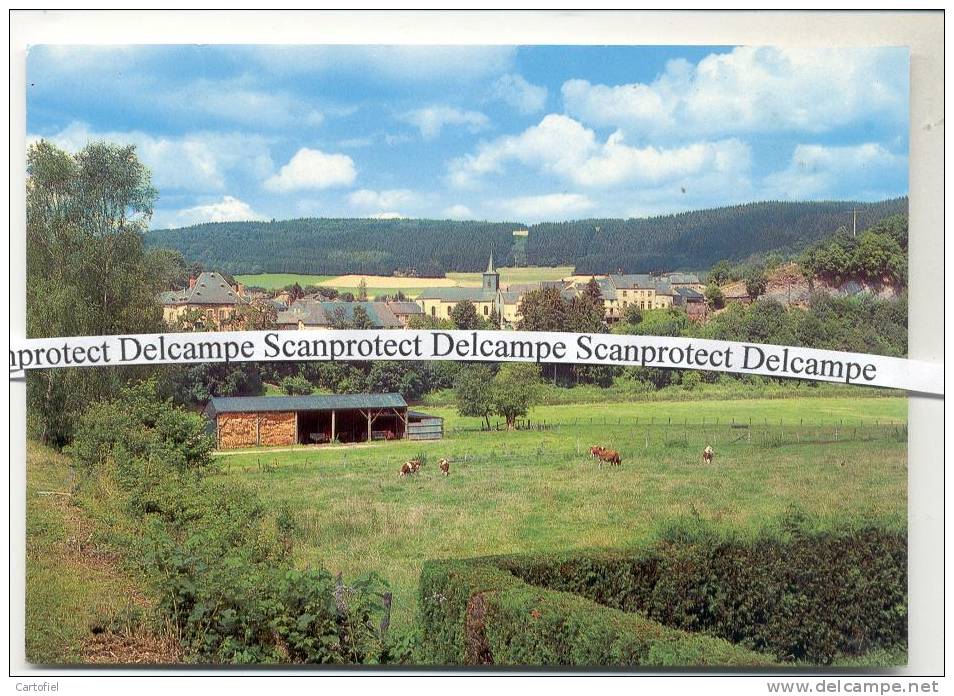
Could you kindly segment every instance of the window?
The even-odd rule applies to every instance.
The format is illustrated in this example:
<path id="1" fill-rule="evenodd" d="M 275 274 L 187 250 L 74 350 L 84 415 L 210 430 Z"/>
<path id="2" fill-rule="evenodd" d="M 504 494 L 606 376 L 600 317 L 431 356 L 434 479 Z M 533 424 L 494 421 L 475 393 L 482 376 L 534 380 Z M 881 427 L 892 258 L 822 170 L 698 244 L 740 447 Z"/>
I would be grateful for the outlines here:
<path id="1" fill-rule="evenodd" d="M 453 308 L 453 306 L 448 306 L 447 311 L 448 316 L 450 316 Z"/>
<path id="2" fill-rule="evenodd" d="M 431 315 L 432 317 L 436 316 L 436 306 L 432 306 L 431 309 Z"/>
<path id="3" fill-rule="evenodd" d="M 483 314 L 486 316 L 490 315 L 489 314 L 489 307 L 488 305 L 484 305 L 483 310 Z"/>

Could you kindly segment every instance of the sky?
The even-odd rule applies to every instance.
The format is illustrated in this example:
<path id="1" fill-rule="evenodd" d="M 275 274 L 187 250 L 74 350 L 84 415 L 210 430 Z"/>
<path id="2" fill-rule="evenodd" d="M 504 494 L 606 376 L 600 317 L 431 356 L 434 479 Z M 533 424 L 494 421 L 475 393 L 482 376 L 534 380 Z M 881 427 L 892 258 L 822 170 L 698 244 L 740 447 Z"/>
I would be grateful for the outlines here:
<path id="1" fill-rule="evenodd" d="M 532 222 L 602 217 L 639 217 L 764 200 L 879 200 L 908 194 L 908 53 L 906 48 L 797 49 L 770 47 L 588 46 L 39 46 L 30 48 L 27 65 L 27 142 L 44 138 L 74 152 L 94 139 L 135 144 L 159 192 L 151 225 L 158 229 L 212 221 L 284 219 L 306 217 L 417 217 Z"/>

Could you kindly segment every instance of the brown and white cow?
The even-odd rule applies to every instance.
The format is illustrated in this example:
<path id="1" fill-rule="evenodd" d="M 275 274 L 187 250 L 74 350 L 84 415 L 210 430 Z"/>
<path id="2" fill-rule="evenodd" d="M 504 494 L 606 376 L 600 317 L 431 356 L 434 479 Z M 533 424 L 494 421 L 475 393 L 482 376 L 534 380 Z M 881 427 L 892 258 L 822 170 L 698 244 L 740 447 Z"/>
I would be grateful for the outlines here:
<path id="1" fill-rule="evenodd" d="M 404 463 L 401 467 L 399 475 L 403 477 L 412 474 L 416 474 L 420 469 L 422 465 L 421 461 L 417 459 L 413 459 Z"/>
<path id="2" fill-rule="evenodd" d="M 448 459 L 443 458 L 438 461 L 439 468 L 443 476 L 449 476 L 449 465 L 450 463 Z"/>
<path id="3" fill-rule="evenodd" d="M 704 465 L 705 464 L 712 463 L 714 456 L 714 452 L 711 446 L 707 445 L 704 449 L 702 455 Z"/>
<path id="4" fill-rule="evenodd" d="M 597 445 L 592 445 L 590 451 L 591 457 L 595 458 L 599 458 L 601 453 L 605 449 L 601 446 Z"/>
<path id="5" fill-rule="evenodd" d="M 621 458 L 618 451 L 607 449 L 602 449 L 597 456 L 603 461 L 613 465 L 621 465 Z"/>

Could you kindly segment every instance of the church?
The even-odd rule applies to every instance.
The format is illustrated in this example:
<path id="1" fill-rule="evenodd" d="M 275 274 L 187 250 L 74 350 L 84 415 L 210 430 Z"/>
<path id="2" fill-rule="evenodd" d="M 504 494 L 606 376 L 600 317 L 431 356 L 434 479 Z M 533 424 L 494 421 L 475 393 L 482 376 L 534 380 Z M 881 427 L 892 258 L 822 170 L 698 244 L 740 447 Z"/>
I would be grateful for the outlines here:
<path id="1" fill-rule="evenodd" d="M 417 301 L 421 306 L 425 315 L 438 319 L 447 319 L 458 302 L 468 300 L 474 304 L 478 315 L 484 319 L 497 318 L 495 313 L 502 301 L 500 287 L 500 276 L 494 265 L 493 256 L 491 252 L 486 271 L 482 275 L 482 287 L 441 287 L 427 288 L 418 296 Z"/>

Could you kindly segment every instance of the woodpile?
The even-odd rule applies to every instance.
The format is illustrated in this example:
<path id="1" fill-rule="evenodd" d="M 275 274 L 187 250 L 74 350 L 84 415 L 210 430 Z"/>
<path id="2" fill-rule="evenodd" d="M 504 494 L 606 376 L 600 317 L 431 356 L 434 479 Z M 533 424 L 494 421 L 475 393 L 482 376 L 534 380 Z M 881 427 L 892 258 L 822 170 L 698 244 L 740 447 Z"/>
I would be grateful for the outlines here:
<path id="1" fill-rule="evenodd" d="M 217 419 L 218 431 L 218 446 L 223 449 L 229 449 L 255 446 L 257 442 L 257 424 L 258 416 L 254 413 L 228 413 L 219 415 Z"/>
<path id="2" fill-rule="evenodd" d="M 239 413 L 232 412 L 220 414 L 217 418 L 218 432 L 218 447 L 222 449 L 231 449 L 257 446 L 295 445 L 297 441 L 297 428 L 295 412 Z"/>
<path id="3" fill-rule="evenodd" d="M 271 412 L 259 414 L 259 444 L 264 446 L 285 445 L 294 445 L 297 441 L 296 416 L 295 412 Z"/>

